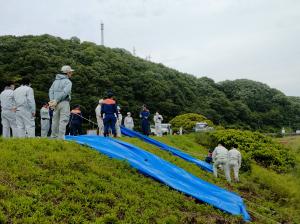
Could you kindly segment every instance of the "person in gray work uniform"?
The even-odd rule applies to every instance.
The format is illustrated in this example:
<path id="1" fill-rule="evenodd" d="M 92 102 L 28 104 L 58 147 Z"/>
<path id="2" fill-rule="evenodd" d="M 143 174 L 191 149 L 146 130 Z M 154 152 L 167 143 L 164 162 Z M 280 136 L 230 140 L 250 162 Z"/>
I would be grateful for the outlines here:
<path id="1" fill-rule="evenodd" d="M 52 121 L 52 128 L 51 126 L 52 132 L 51 137 L 54 138 L 64 139 L 65 137 L 66 127 L 69 121 L 70 113 L 70 105 L 71 95 L 72 83 L 69 78 L 71 78 L 74 70 L 68 65 L 64 65 L 61 69 L 61 74 L 57 74 L 55 79 L 52 85 L 49 90 L 49 97 L 50 99 L 49 104 L 50 108 L 54 109 Z"/>
<path id="2" fill-rule="evenodd" d="M 16 114 L 16 107 L 13 92 L 14 94 L 14 90 L 15 86 L 12 82 L 7 82 L 5 86 L 5 88 L 1 93 L 0 95 L 1 111 L 2 134 L 3 138 L 7 138 L 11 137 L 11 129 L 12 131 L 12 136 L 15 137 L 17 136 Z"/>
<path id="3" fill-rule="evenodd" d="M 40 111 L 41 123 L 41 137 L 47 137 L 50 127 L 50 120 L 49 107 L 48 103 L 44 103 L 43 106 Z"/>
<path id="4" fill-rule="evenodd" d="M 21 82 L 21 86 L 14 90 L 14 97 L 16 104 L 16 122 L 18 130 L 18 137 L 22 137 L 20 138 L 27 137 L 35 137 L 35 122 L 36 106 L 34 96 L 34 92 L 32 88 L 30 87 L 31 85 L 30 79 L 28 77 L 24 77 Z"/>

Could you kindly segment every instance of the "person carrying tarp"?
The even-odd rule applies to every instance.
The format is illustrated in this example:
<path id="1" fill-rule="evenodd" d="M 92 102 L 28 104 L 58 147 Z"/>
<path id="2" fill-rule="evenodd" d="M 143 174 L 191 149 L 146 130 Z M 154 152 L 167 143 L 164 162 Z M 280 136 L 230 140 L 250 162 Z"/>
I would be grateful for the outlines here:
<path id="1" fill-rule="evenodd" d="M 61 69 L 61 74 L 57 74 L 56 77 L 49 90 L 49 97 L 50 101 L 49 104 L 50 108 L 54 109 L 53 113 L 52 122 L 52 128 L 51 126 L 52 131 L 51 138 L 57 138 L 64 139 L 65 137 L 66 127 L 69 121 L 70 111 L 70 105 L 71 95 L 72 83 L 69 78 L 71 78 L 73 74 L 74 70 L 68 65 L 64 65 Z"/>
<path id="2" fill-rule="evenodd" d="M 99 136 L 103 136 L 104 134 L 104 127 L 103 120 L 101 116 L 101 108 L 103 101 L 103 99 L 100 99 L 97 106 L 95 110 L 96 116 L 98 127 L 99 133 L 98 131 Z"/>
<path id="3" fill-rule="evenodd" d="M 236 150 L 237 146 L 234 146 L 233 148 L 229 150 L 228 154 L 229 166 L 229 170 L 233 169 L 234 175 L 234 180 L 237 182 L 239 182 L 239 170 L 241 166 L 242 156 L 241 158 L 241 154 L 237 149 Z"/>
<path id="4" fill-rule="evenodd" d="M 50 127 L 50 120 L 49 107 L 48 103 L 44 103 L 40 111 L 41 123 L 41 137 L 47 137 Z"/>
<path id="5" fill-rule="evenodd" d="M 70 124 L 70 135 L 76 136 L 78 135 L 82 135 L 82 114 L 79 105 L 75 105 L 73 110 L 71 110 L 70 117 L 69 126 Z"/>
<path id="6" fill-rule="evenodd" d="M 34 96 L 34 92 L 32 88 L 30 87 L 31 85 L 30 80 L 28 77 L 24 77 L 21 82 L 21 86 L 14 90 L 14 97 L 16 104 L 16 122 L 18 130 L 18 137 L 35 137 L 35 124 L 36 106 Z"/>
<path id="7" fill-rule="evenodd" d="M 132 130 L 133 130 L 134 126 L 134 122 L 132 116 L 131 118 L 131 113 L 129 112 L 127 112 L 127 115 L 124 120 L 124 126 L 129 129 Z"/>
<path id="8" fill-rule="evenodd" d="M 150 113 L 146 106 L 147 105 L 143 105 L 142 110 L 140 113 L 141 122 L 142 130 L 143 134 L 147 136 L 149 135 L 149 121 L 148 119 L 150 115 Z"/>
<path id="9" fill-rule="evenodd" d="M 155 131 L 157 136 L 161 137 L 162 135 L 162 129 L 161 124 L 163 120 L 162 114 L 161 116 L 157 111 L 153 119 L 155 124 Z"/>
<path id="10" fill-rule="evenodd" d="M 104 136 L 107 137 L 109 136 L 109 131 L 110 129 L 114 137 L 116 137 L 116 131 L 115 126 L 117 119 L 117 115 L 118 111 L 117 110 L 117 106 L 116 102 L 113 98 L 113 94 L 112 92 L 108 92 L 107 94 L 107 98 L 103 101 L 101 108 L 101 117 L 103 118 L 104 126 Z"/>
<path id="11" fill-rule="evenodd" d="M 231 182 L 229 167 L 228 160 L 228 151 L 222 144 L 218 144 L 218 145 L 214 150 L 212 154 L 213 164 L 213 172 L 215 177 L 218 177 L 218 167 L 221 166 L 224 170 L 226 178 L 228 182 Z"/>
<path id="12" fill-rule="evenodd" d="M 14 98 L 14 91 L 15 85 L 11 82 L 7 82 L 5 86 L 5 89 L 1 92 L 0 96 L 1 110 L 1 114 L 2 132 L 2 136 L 5 138 L 9 138 L 11 135 L 11 131 L 9 130 L 12 130 L 12 134 L 13 137 L 17 137 L 17 130 L 18 132 L 16 121 L 16 106 Z"/>

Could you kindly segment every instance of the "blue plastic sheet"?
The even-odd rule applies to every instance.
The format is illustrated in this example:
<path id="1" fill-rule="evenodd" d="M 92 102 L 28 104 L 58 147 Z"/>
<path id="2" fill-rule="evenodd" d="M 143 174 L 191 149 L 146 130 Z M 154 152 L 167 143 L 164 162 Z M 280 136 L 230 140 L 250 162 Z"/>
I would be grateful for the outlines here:
<path id="1" fill-rule="evenodd" d="M 159 157 L 137 147 L 131 144 L 114 139 L 97 136 L 84 135 L 86 136 L 66 136 L 66 140 L 73 140 L 81 144 L 87 145 L 112 158 L 128 161 L 130 165 L 140 171 L 140 172 L 150 176 L 159 181 L 175 189 L 193 197 L 201 201 L 209 204 L 219 209 L 234 215 L 242 215 L 245 221 L 249 221 L 250 217 L 246 210 L 246 208 L 241 197 L 236 194 L 204 181 L 199 178 L 176 166 L 171 163 L 164 160 Z"/>
<path id="2" fill-rule="evenodd" d="M 144 135 L 134 131 L 126 128 L 122 126 L 121 129 L 122 134 L 126 136 L 132 137 L 136 137 L 140 139 L 141 140 L 156 146 L 164 150 L 168 151 L 177 156 L 187 161 L 195 164 L 206 171 L 213 172 L 213 168 L 212 165 L 206 162 L 195 158 L 186 153 L 183 152 L 173 147 L 167 145 L 163 143 Z"/>

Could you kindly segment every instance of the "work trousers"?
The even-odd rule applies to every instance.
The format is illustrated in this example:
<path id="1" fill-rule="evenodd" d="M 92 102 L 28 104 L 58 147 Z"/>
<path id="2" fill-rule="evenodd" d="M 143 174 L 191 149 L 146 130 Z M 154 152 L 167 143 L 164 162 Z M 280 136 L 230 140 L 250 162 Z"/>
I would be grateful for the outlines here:
<path id="1" fill-rule="evenodd" d="M 225 176 L 228 182 L 231 182 L 230 172 L 229 168 L 228 159 L 226 158 L 220 158 L 216 159 L 216 160 L 213 165 L 213 172 L 215 177 L 219 176 L 218 175 L 218 166 L 220 166 L 221 165 L 224 170 L 225 174 Z"/>
<path id="2" fill-rule="evenodd" d="M 70 105 L 69 101 L 63 101 L 59 103 L 58 103 L 55 109 L 54 110 L 52 120 L 52 132 L 51 137 L 54 138 L 65 139 L 65 137 L 66 127 L 69 121 L 70 113 Z"/>
<path id="3" fill-rule="evenodd" d="M 98 135 L 101 136 L 105 135 L 104 134 L 104 128 L 103 119 L 99 117 L 97 117 L 97 121 L 99 133 Z"/>
<path id="4" fill-rule="evenodd" d="M 116 136 L 116 131 L 115 127 L 117 119 L 115 115 L 113 114 L 105 114 L 103 121 L 104 123 L 104 135 L 106 138 L 109 134 L 109 129 L 111 129 L 113 136 Z"/>
<path id="5" fill-rule="evenodd" d="M 50 127 L 50 119 L 45 118 L 43 119 L 42 117 L 41 122 L 41 137 L 47 137 Z"/>
<path id="6" fill-rule="evenodd" d="M 157 136 L 161 137 L 162 136 L 162 132 L 161 123 L 155 123 L 155 131 Z"/>
<path id="7" fill-rule="evenodd" d="M 29 110 L 25 108 L 17 108 L 16 115 L 16 122 L 18 130 L 18 137 L 22 138 L 27 137 L 31 138 L 35 137 L 35 117 L 32 116 L 32 112 Z"/>
<path id="8" fill-rule="evenodd" d="M 149 134 L 149 123 L 148 119 L 143 119 L 142 122 L 142 131 L 144 135 L 148 136 Z"/>
<path id="9" fill-rule="evenodd" d="M 239 171 L 240 167 L 238 161 L 236 160 L 230 160 L 229 163 L 229 169 L 231 172 L 231 169 L 233 169 L 235 182 L 236 180 L 238 183 L 239 179 Z"/>
<path id="10" fill-rule="evenodd" d="M 16 113 L 10 110 L 2 110 L 1 115 L 2 130 L 2 134 L 3 138 L 8 138 L 11 136 L 11 132 L 10 129 L 12 129 L 12 135 L 13 137 L 17 137 L 18 131 L 16 121 Z"/>
<path id="11" fill-rule="evenodd" d="M 78 135 L 82 135 L 82 125 L 80 124 L 75 123 L 71 123 L 70 126 L 70 135 L 76 136 Z"/>

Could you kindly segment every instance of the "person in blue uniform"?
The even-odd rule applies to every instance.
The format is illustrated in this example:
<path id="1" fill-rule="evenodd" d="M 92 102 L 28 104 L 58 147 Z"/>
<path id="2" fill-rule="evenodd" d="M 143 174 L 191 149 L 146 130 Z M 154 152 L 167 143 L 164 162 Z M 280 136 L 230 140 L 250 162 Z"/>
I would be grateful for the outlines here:
<path id="1" fill-rule="evenodd" d="M 117 119 L 117 112 L 118 114 L 117 108 L 117 104 L 115 100 L 113 98 L 113 94 L 112 92 L 108 92 L 107 97 L 102 103 L 101 110 L 101 117 L 103 118 L 104 128 L 104 136 L 107 137 L 109 136 L 109 131 L 110 129 L 114 137 L 116 137 L 116 131 L 115 126 Z"/>
<path id="2" fill-rule="evenodd" d="M 143 105 L 142 110 L 140 113 L 141 122 L 142 130 L 143 134 L 147 136 L 149 135 L 149 119 L 150 113 L 146 106 L 147 105 Z"/>
<path id="3" fill-rule="evenodd" d="M 70 118 L 70 123 L 69 121 L 70 129 L 70 135 L 82 135 L 82 114 L 80 109 L 80 105 L 76 105 L 72 111 L 71 109 Z"/>

